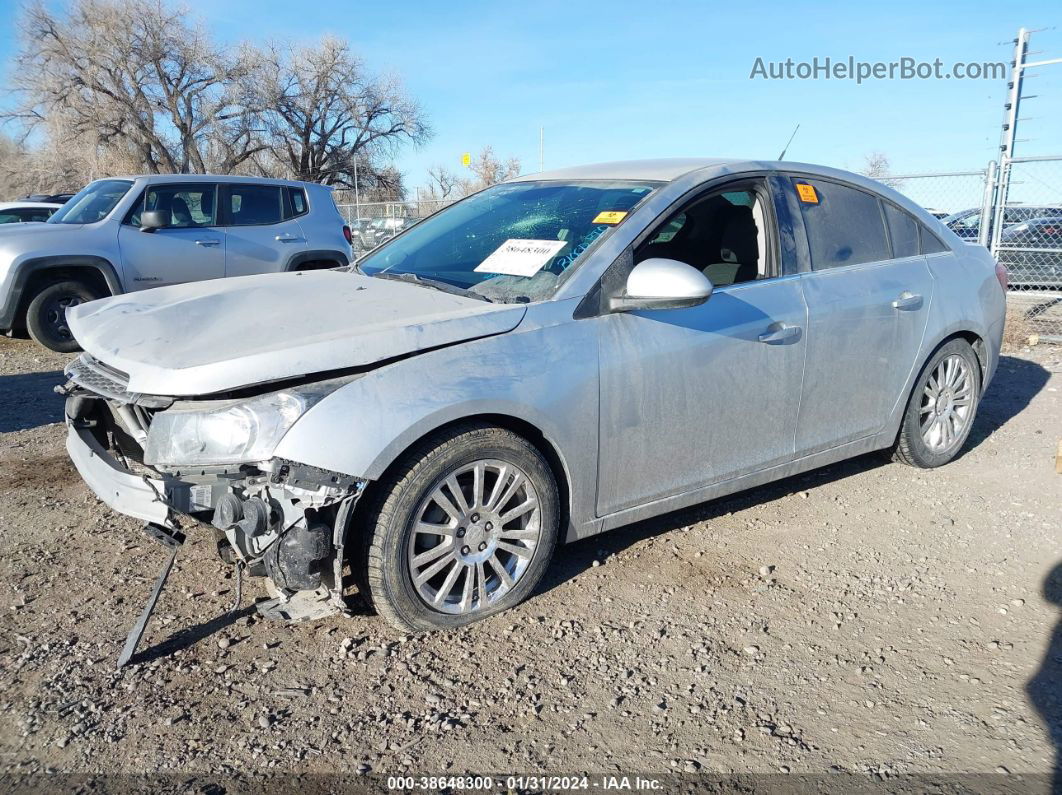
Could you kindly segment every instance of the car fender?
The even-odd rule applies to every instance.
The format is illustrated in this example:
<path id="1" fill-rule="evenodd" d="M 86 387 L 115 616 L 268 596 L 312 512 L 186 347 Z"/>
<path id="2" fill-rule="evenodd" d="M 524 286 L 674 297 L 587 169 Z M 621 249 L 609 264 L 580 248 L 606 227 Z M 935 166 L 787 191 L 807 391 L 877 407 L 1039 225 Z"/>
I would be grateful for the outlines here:
<path id="1" fill-rule="evenodd" d="M 284 269 L 286 271 L 298 270 L 300 266 L 308 262 L 315 261 L 332 261 L 336 263 L 336 267 L 346 266 L 350 264 L 350 256 L 337 249 L 316 249 L 296 253 L 288 259 Z"/>
<path id="2" fill-rule="evenodd" d="M 575 301 L 529 306 L 528 319 L 515 331 L 417 354 L 359 376 L 307 411 L 289 430 L 275 449 L 273 456 L 371 480 L 379 479 L 405 450 L 436 429 L 458 420 L 492 415 L 511 418 L 534 427 L 558 457 L 572 494 L 570 509 L 573 522 L 592 520 L 597 470 L 598 403 L 597 322 L 570 320 Z M 554 315 L 560 305 L 569 322 L 538 325 L 532 315 Z"/>
<path id="3" fill-rule="evenodd" d="M 15 319 L 21 305 L 25 288 L 35 274 L 53 269 L 64 267 L 87 268 L 93 269 L 101 275 L 113 296 L 124 292 L 117 269 L 109 260 L 101 256 L 89 254 L 79 254 L 61 255 L 57 254 L 29 258 L 16 262 L 13 266 L 0 314 L 0 328 L 10 328 Z"/>

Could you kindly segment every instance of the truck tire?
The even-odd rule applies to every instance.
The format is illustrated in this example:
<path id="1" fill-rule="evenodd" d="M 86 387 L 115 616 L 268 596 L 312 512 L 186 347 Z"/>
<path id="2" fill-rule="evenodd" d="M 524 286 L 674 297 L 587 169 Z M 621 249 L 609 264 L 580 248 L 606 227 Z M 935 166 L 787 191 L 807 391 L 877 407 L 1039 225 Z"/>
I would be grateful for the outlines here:
<path id="1" fill-rule="evenodd" d="M 67 326 L 65 315 L 67 308 L 96 299 L 101 297 L 94 288 L 78 280 L 66 280 L 49 284 L 40 289 L 30 302 L 26 312 L 26 327 L 33 340 L 45 347 L 56 352 L 74 352 L 81 349 Z"/>

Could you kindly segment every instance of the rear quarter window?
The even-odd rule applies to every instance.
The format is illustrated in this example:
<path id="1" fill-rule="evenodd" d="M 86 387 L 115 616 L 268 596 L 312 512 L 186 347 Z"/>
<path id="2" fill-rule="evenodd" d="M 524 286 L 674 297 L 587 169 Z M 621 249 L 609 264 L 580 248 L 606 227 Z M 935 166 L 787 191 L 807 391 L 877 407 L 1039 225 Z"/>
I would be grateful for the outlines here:
<path id="1" fill-rule="evenodd" d="M 898 258 L 914 256 L 920 254 L 919 239 L 919 224 L 912 216 L 888 203 L 884 203 L 886 221 L 892 246 L 893 257 Z"/>
<path id="2" fill-rule="evenodd" d="M 870 193 L 837 183 L 819 180 L 794 178 L 793 182 L 804 221 L 813 269 L 819 270 L 891 259 L 891 254 L 879 199 Z M 797 188 L 798 185 L 810 185 L 814 192 Z"/>

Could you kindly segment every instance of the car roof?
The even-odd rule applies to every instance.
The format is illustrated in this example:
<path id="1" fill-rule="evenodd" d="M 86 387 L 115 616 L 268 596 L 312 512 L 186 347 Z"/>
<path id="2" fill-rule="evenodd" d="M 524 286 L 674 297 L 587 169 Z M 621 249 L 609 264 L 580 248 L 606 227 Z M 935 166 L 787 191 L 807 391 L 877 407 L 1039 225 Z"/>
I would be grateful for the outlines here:
<path id="1" fill-rule="evenodd" d="M 331 190 L 335 188 L 318 183 L 278 178 L 271 178 L 244 176 L 208 174 L 161 174 L 139 175 L 121 175 L 105 178 L 123 180 L 139 180 L 146 184 L 190 182 L 192 183 L 208 181 L 214 182 L 283 185 L 302 187 L 309 186 Z"/>
<path id="2" fill-rule="evenodd" d="M 0 210 L 19 209 L 17 208 L 30 209 L 44 208 L 47 209 L 58 209 L 64 205 L 57 203 L 30 201 L 14 201 L 12 202 L 0 202 Z"/>
<path id="3" fill-rule="evenodd" d="M 887 186 L 861 175 L 829 167 L 799 162 L 737 158 L 664 158 L 596 163 L 529 174 L 513 178 L 508 182 L 518 182 L 548 180 L 638 180 L 671 182 L 691 173 L 702 171 L 705 178 L 746 171 L 782 171 L 842 179 L 854 184 L 863 185 L 880 193 L 889 192 Z"/>

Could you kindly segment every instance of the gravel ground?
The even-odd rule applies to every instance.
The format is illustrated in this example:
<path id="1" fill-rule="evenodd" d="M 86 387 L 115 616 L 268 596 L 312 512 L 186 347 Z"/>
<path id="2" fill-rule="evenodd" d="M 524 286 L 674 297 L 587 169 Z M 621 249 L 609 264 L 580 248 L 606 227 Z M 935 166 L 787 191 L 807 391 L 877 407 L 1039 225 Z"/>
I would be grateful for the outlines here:
<path id="1" fill-rule="evenodd" d="M 114 660 L 164 560 L 162 548 L 144 538 L 137 522 L 118 516 L 92 497 L 65 458 L 59 399 L 50 392 L 67 357 L 47 353 L 26 340 L 0 341 L 0 756 L 7 774 L 159 772 L 220 778 L 257 773 L 432 774 L 511 771 L 565 773 L 869 773 L 883 778 L 912 773 L 1009 774 L 1044 792 L 1062 740 L 1062 476 L 1055 474 L 1054 455 L 1062 433 L 1062 348 L 1041 346 L 1008 354 L 983 404 L 964 456 L 938 471 L 921 471 L 868 456 L 560 549 L 540 593 L 517 609 L 459 632 L 407 637 L 364 613 L 289 628 L 256 619 L 246 592 L 244 610 L 230 615 L 234 583 L 205 534 L 193 534 L 181 553 L 135 664 L 117 673 Z"/>

